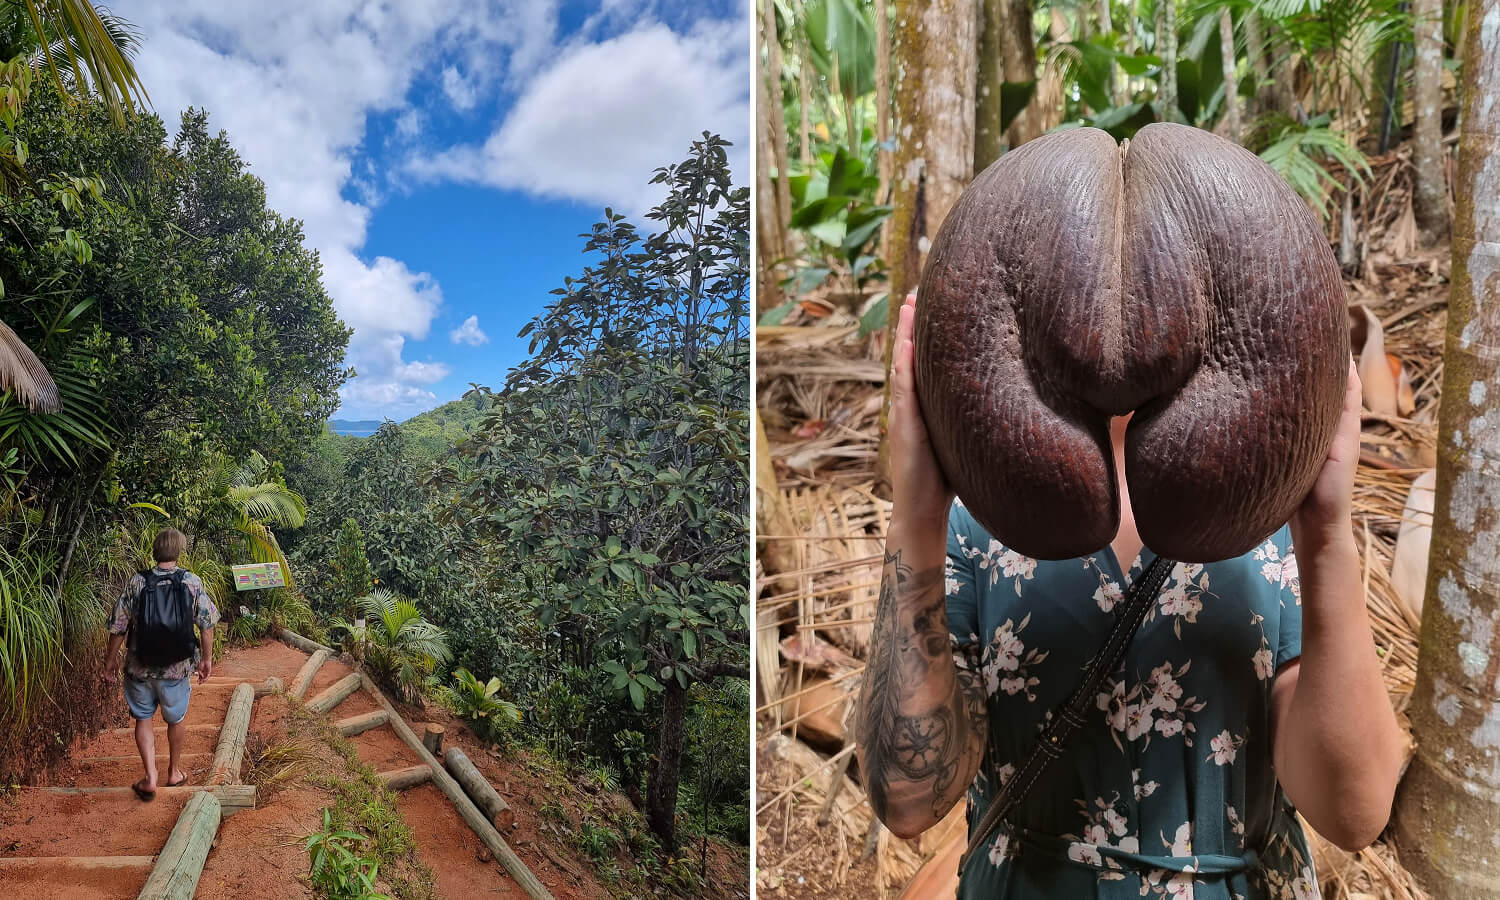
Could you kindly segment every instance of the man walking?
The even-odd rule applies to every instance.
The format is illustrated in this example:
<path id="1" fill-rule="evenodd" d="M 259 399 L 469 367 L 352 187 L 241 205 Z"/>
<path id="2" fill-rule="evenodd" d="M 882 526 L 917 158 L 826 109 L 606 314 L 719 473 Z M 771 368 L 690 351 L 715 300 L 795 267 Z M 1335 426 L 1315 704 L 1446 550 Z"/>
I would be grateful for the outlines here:
<path id="1" fill-rule="evenodd" d="M 131 787 L 144 802 L 154 799 L 158 784 L 152 721 L 159 705 L 167 726 L 170 764 L 165 786 L 174 787 L 186 783 L 187 775 L 179 766 L 191 689 L 189 677 L 195 669 L 202 683 L 212 672 L 213 628 L 220 616 L 197 575 L 178 567 L 178 558 L 186 550 L 186 537 L 174 527 L 159 532 L 153 543 L 154 568 L 134 575 L 112 610 L 104 677 L 111 685 L 119 678 L 118 655 L 122 644 L 126 644 L 124 695 L 135 724 L 136 743 L 147 775 Z"/>

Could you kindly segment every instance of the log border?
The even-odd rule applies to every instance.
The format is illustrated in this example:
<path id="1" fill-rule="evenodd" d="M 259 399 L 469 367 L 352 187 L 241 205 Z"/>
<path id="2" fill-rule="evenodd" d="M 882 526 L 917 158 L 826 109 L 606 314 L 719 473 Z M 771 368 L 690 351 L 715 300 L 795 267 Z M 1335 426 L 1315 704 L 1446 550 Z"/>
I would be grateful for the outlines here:
<path id="1" fill-rule="evenodd" d="M 138 896 L 138 900 L 189 900 L 193 897 L 205 863 L 222 818 L 220 802 L 211 792 L 203 791 L 190 798 L 182 811 Z"/>
<path id="2" fill-rule="evenodd" d="M 431 768 L 433 781 L 448 798 L 460 815 L 527 895 L 534 900 L 554 900 L 549 891 L 514 852 L 484 815 L 472 802 L 462 788 L 422 744 L 420 740 L 374 683 L 373 679 L 361 672 L 363 686 L 390 716 L 389 723 L 406 744 Z"/>

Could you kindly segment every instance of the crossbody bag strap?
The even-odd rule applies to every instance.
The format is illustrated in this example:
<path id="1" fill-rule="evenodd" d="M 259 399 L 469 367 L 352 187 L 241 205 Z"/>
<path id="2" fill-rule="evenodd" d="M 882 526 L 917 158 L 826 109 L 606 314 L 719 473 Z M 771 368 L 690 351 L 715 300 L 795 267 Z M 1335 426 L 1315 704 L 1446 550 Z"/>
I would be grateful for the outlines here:
<path id="1" fill-rule="evenodd" d="M 1176 561 L 1157 556 L 1131 587 L 1119 607 L 1108 637 L 1086 667 L 1079 683 L 1066 699 L 1048 714 L 1043 730 L 1022 764 L 1005 783 L 974 831 L 959 865 L 962 874 L 974 850 L 984 843 L 997 826 L 1014 808 L 1048 766 L 1064 752 L 1071 737 L 1085 722 L 1105 678 L 1117 670 L 1146 613 L 1154 604 Z"/>

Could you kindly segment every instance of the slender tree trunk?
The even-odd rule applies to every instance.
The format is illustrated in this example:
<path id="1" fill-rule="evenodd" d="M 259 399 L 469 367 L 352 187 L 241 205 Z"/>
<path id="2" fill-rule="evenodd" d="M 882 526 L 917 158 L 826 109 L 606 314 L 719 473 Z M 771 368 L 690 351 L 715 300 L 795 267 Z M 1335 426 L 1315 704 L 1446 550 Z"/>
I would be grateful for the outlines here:
<path id="1" fill-rule="evenodd" d="M 1415 119 L 1413 158 L 1415 173 L 1413 208 L 1421 244 L 1430 247 L 1445 237 L 1448 231 L 1448 196 L 1442 147 L 1442 109 L 1441 86 L 1443 46 L 1442 27 L 1442 0 L 1413 0 L 1415 60 L 1413 72 Z"/>
<path id="2" fill-rule="evenodd" d="M 1408 709 L 1418 747 L 1395 800 L 1395 833 L 1401 860 L 1436 900 L 1500 897 L 1500 859 L 1493 842 L 1500 829 L 1500 704 L 1495 687 L 1500 671 L 1500 645 L 1494 638 L 1500 607 L 1500 480 L 1493 461 L 1500 456 L 1500 416 L 1495 415 L 1496 391 L 1500 389 L 1500 358 L 1490 349 L 1500 343 L 1500 213 L 1500 102 L 1500 0 L 1470 0 L 1460 148 L 1440 426 L 1440 452 L 1426 605 L 1422 621 L 1417 679 Z"/>
<path id="3" fill-rule="evenodd" d="M 1141 0 L 1130 0 L 1130 5 L 1127 16 L 1125 53 L 1130 56 L 1135 56 L 1138 50 L 1139 5 Z M 1127 99 L 1133 98 L 1136 92 L 1137 84 L 1135 78 L 1127 73 L 1124 79 L 1126 86 Z"/>
<path id="4" fill-rule="evenodd" d="M 814 70 L 805 51 L 802 56 L 799 78 L 799 122 L 800 158 L 804 168 L 811 167 L 812 161 L 809 106 L 811 102 L 811 94 L 810 87 Z"/>
<path id="5" fill-rule="evenodd" d="M 678 795 L 687 693 L 674 678 L 666 679 L 657 756 L 648 781 L 646 803 L 646 815 L 648 827 L 668 851 L 676 850 L 675 813 Z"/>
<path id="6" fill-rule="evenodd" d="M 757 106 L 762 119 L 762 127 L 756 128 L 756 214 L 757 304 L 762 311 L 780 305 L 783 301 L 780 283 L 780 264 L 785 255 L 783 232 L 786 221 L 778 207 L 770 175 L 774 162 L 774 156 L 770 146 L 772 129 L 765 126 L 765 118 L 772 114 L 781 116 L 780 109 L 770 114 L 764 78 L 756 78 Z"/>
<path id="7" fill-rule="evenodd" d="M 1272 105 L 1269 96 L 1269 71 L 1265 53 L 1263 29 L 1258 11 L 1252 6 L 1245 11 L 1242 27 L 1245 33 L 1247 58 L 1255 80 L 1255 99 L 1249 110 L 1247 118 L 1264 111 Z"/>
<path id="8" fill-rule="evenodd" d="M 1235 46 L 1231 13 L 1227 5 L 1219 8 L 1218 21 L 1221 44 L 1222 68 L 1224 87 L 1224 100 L 1225 136 L 1237 143 L 1242 142 L 1242 131 L 1238 91 Z"/>
<path id="9" fill-rule="evenodd" d="M 1000 0 L 993 5 L 999 36 L 1004 81 L 1021 83 L 1036 81 L 1038 77 L 1037 52 L 1033 24 L 1033 0 Z M 1034 92 L 1026 107 L 1015 116 L 1005 134 L 1006 149 L 1013 149 L 1042 134 L 1045 111 L 1039 101 L 1038 92 Z M 986 1 L 987 17 L 992 5 Z"/>
<path id="10" fill-rule="evenodd" d="M 883 203 L 890 187 L 892 163 L 892 153 L 888 146 L 891 136 L 891 55 L 888 6 L 886 0 L 875 0 L 874 10 L 875 65 L 875 87 L 876 97 L 875 110 L 877 139 L 881 146 L 877 153 L 877 170 L 880 181 L 878 198 Z"/>
<path id="11" fill-rule="evenodd" d="M 763 11 L 761 40 L 767 51 L 767 70 L 756 79 L 757 106 L 762 126 L 756 129 L 757 157 L 757 211 L 758 305 L 763 310 L 779 305 L 783 299 L 780 284 L 783 262 L 789 254 L 790 246 L 787 230 L 791 213 L 789 187 L 786 179 L 787 165 L 787 139 L 780 83 L 781 57 L 779 41 L 776 32 L 773 0 L 763 0 Z M 773 181 L 770 174 L 774 168 L 778 177 Z"/>
<path id="12" fill-rule="evenodd" d="M 1119 70 L 1113 58 L 1111 58 L 1109 64 L 1108 86 L 1112 105 L 1120 106 L 1124 103 L 1124 88 L 1119 79 Z M 1098 0 L 1098 11 L 1100 34 L 1109 35 L 1114 32 L 1112 17 L 1111 0 Z"/>
<path id="13" fill-rule="evenodd" d="M 775 181 L 776 201 L 779 214 L 778 222 L 783 231 L 783 243 L 790 249 L 790 242 L 784 234 L 791 215 L 791 203 L 788 176 L 788 140 L 784 112 L 781 80 L 782 66 L 782 54 L 776 24 L 774 0 L 763 0 L 764 39 L 767 49 L 767 71 L 765 81 L 770 107 L 762 120 L 771 125 L 773 160 L 777 175 Z"/>
<path id="14" fill-rule="evenodd" d="M 891 232 L 889 310 L 896 311 L 907 293 L 917 285 L 930 241 L 973 174 L 978 14 L 973 0 L 897 0 L 894 57 L 896 65 L 895 102 L 897 141 L 894 160 L 893 213 L 885 227 Z M 888 446 L 883 439 L 878 466 L 882 481 L 888 473 Z M 896 328 L 888 327 L 885 356 L 888 368 Z M 881 418 L 882 432 L 889 403 L 889 378 Z"/>
<path id="15" fill-rule="evenodd" d="M 979 21 L 977 41 L 976 109 L 973 172 L 980 173 L 1005 152 L 1005 136 L 1003 126 L 1002 87 L 1006 79 L 1002 47 L 1009 37 L 1005 32 L 1006 23 L 1002 16 L 1006 0 L 983 0 L 979 4 Z"/>
<path id="16" fill-rule="evenodd" d="M 1178 108 L 1177 74 L 1176 70 L 1177 44 L 1175 0 L 1158 0 L 1158 39 L 1157 54 L 1161 60 L 1161 68 L 1159 94 L 1159 114 L 1163 121 L 1178 122 L 1181 118 Z"/>

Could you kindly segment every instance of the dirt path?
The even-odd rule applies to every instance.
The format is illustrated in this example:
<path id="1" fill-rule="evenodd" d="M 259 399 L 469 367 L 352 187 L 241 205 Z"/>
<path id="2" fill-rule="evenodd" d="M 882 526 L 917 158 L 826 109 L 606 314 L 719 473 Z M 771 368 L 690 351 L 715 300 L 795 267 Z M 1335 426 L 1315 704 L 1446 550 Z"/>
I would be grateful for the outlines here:
<path id="1" fill-rule="evenodd" d="M 0 798 L 0 889 L 18 889 L 23 896 L 111 900 L 136 897 L 189 795 L 160 793 L 152 803 L 142 803 L 127 788 L 142 774 L 123 700 L 116 725 L 71 749 L 70 760 L 44 787 L 26 787 Z M 304 838 L 322 828 L 322 810 L 334 802 L 329 790 L 304 776 L 257 788 L 257 806 L 224 819 L 198 885 L 201 900 L 241 900 L 244 896 L 313 897 L 305 882 L 308 865 Z M 544 783 L 510 760 L 497 755 L 444 712 L 398 708 L 418 735 L 428 714 L 447 727 L 448 746 L 458 744 L 511 803 L 517 825 L 502 836 L 557 900 L 608 897 L 612 893 L 571 849 L 556 824 L 545 822 L 538 812 L 551 796 Z M 395 804 L 414 840 L 418 860 L 431 870 L 432 888 L 440 898 L 526 897 L 434 783 L 428 782 L 398 793 Z M 254 647 L 230 650 L 215 667 L 213 679 L 193 687 L 183 765 L 193 786 L 205 783 L 233 688 L 242 681 L 258 685 L 273 675 L 289 686 L 309 656 L 274 640 Z M 420 758 L 387 723 L 348 739 L 360 761 L 378 773 L 419 764 Z M 255 747 L 287 742 L 294 702 L 280 694 L 258 697 L 253 708 L 246 759 L 247 771 Z M 307 775 L 346 772 L 348 764 L 334 745 L 320 739 L 308 741 Z M 381 708 L 368 692 L 359 689 L 327 714 L 330 723 Z M 345 663 L 329 659 L 318 671 L 304 698 L 310 699 L 351 672 Z M 167 753 L 165 726 L 157 719 L 158 767 L 164 779 Z M 401 862 L 399 875 L 425 881 L 425 874 Z M 115 786 L 118 792 L 81 791 Z"/>

